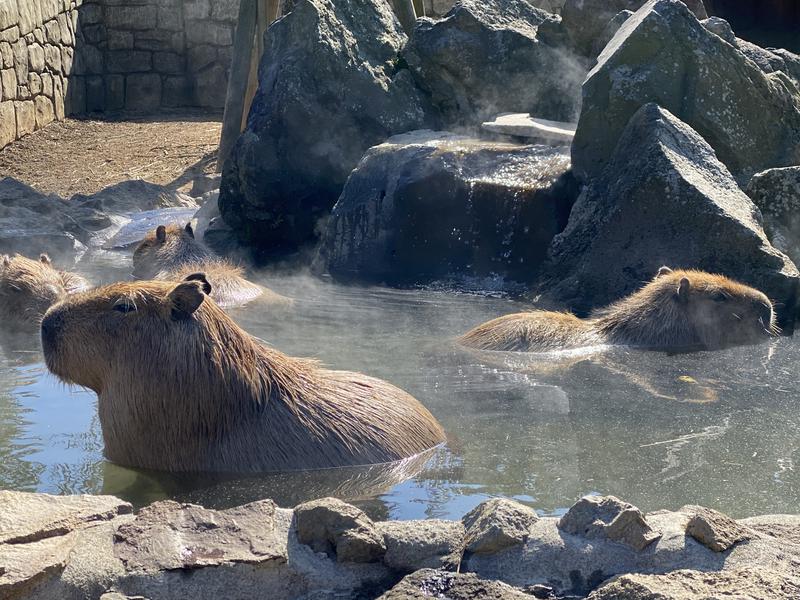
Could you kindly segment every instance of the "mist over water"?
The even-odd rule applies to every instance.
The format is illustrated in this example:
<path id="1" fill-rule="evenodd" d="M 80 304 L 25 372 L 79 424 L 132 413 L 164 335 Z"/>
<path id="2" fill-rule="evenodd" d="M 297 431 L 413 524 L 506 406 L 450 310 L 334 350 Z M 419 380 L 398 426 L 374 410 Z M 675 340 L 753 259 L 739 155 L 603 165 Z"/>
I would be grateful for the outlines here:
<path id="1" fill-rule="evenodd" d="M 174 477 L 122 468 L 104 461 L 94 393 L 65 386 L 46 373 L 35 337 L 3 342 L 0 357 L 0 488 L 60 493 L 110 493 L 140 505 L 166 497 L 220 508 L 271 496 L 285 507 L 319 496 L 336 495 L 354 501 L 375 517 L 404 519 L 428 517 L 458 518 L 485 498 L 501 494 L 531 505 L 543 514 L 559 514 L 581 496 L 590 493 L 614 494 L 646 510 L 678 508 L 689 503 L 711 506 L 737 517 L 766 513 L 795 513 L 800 505 L 800 410 L 797 371 L 800 347 L 791 337 L 760 346 L 674 356 L 623 349 L 540 357 L 508 353 L 479 353 L 458 348 L 452 339 L 482 321 L 525 307 L 507 298 L 426 290 L 345 287 L 299 275 L 265 277 L 262 283 L 297 300 L 293 312 L 269 314 L 258 308 L 240 310 L 232 315 L 248 331 L 290 355 L 316 357 L 332 368 L 358 370 L 387 380 L 411 392 L 431 410 L 449 433 L 449 445 L 419 459 L 396 465 L 226 479 L 208 476 Z M 111 253 L 95 255 L 79 267 L 100 284 L 129 277 L 130 260 Z"/>

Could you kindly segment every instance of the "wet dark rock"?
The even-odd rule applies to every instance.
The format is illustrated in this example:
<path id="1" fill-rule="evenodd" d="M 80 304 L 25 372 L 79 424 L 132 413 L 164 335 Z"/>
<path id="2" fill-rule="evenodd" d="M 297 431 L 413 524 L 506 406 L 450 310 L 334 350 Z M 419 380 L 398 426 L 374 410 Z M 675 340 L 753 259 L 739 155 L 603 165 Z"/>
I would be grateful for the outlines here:
<path id="1" fill-rule="evenodd" d="M 458 569 L 463 551 L 465 534 L 464 527 L 460 522 L 441 520 L 416 520 L 414 521 L 390 521 L 377 523 L 376 527 L 383 536 L 386 547 L 386 553 L 383 559 L 386 566 L 397 571 L 409 573 L 426 568 L 453 571 Z"/>
<path id="2" fill-rule="evenodd" d="M 455 600 L 531 600 L 531 596 L 518 589 L 512 587 L 498 581 L 483 580 L 473 574 L 467 573 L 454 573 L 429 569 L 424 569 L 407 576 L 393 588 L 380 596 L 377 600 L 421 600 L 429 598 Z"/>
<path id="3" fill-rule="evenodd" d="M 501 112 L 529 112 L 539 117 L 564 121 L 575 121 L 580 106 L 580 86 L 588 68 L 560 45 L 560 21 L 558 17 L 536 8 L 526 0 L 460 0 L 442 20 L 419 19 L 402 56 L 409 66 L 419 86 L 429 94 L 435 106 L 442 114 L 446 127 L 455 124 L 473 127 Z"/>
<path id="4" fill-rule="evenodd" d="M 225 167 L 221 183 L 220 213 L 244 243 L 257 247 L 265 256 L 287 255 L 316 239 L 318 221 L 329 213 L 352 169 L 370 146 L 380 143 L 392 135 L 426 126 L 429 120 L 426 102 L 396 55 L 407 39 L 386 0 L 335 2 L 328 0 L 297 0 L 291 12 L 271 25 L 260 71 L 259 87 L 249 117 L 247 127 L 235 146 Z"/>
<path id="5" fill-rule="evenodd" d="M 642 550 L 660 537 L 661 533 L 653 529 L 639 509 L 612 496 L 604 497 L 585 497 L 573 506 L 560 520 L 558 526 L 562 531 L 590 539 L 603 539 L 623 543 L 638 551 Z"/>
<path id="6" fill-rule="evenodd" d="M 691 515 L 687 524 L 686 532 L 696 540 L 715 552 L 725 552 L 738 543 L 753 538 L 753 532 L 726 515 L 714 510 L 699 506 L 687 505 L 679 510 Z"/>
<path id="7" fill-rule="evenodd" d="M 440 132 L 421 131 L 399 136 L 369 150 L 351 176 L 325 227 L 317 265 L 338 279 L 388 283 L 402 285 L 452 279 L 469 288 L 469 278 L 501 277 L 511 282 L 533 281 L 546 256 L 546 248 L 555 234 L 562 230 L 577 190 L 569 172 L 569 161 L 563 150 L 545 146 L 528 146 L 482 141 Z"/>
<path id="8" fill-rule="evenodd" d="M 473 553 L 491 553 L 500 551 L 506 548 L 524 543 L 528 536 L 532 525 L 538 521 L 538 517 L 534 510 L 522 504 L 503 498 L 495 498 L 482 503 L 464 516 L 462 520 L 467 531 L 466 544 L 466 551 Z"/>
<path id="9" fill-rule="evenodd" d="M 630 121 L 604 171 L 583 192 L 573 208 L 567 228 L 551 244 L 547 282 L 541 288 L 541 292 L 558 299 L 579 312 L 605 305 L 638 289 L 642 282 L 652 278 L 661 265 L 718 272 L 760 289 L 777 303 L 779 318 L 789 324 L 796 300 L 798 272 L 791 260 L 770 245 L 760 223 L 760 213 L 716 156 L 712 148 L 692 129 L 669 112 L 651 103 L 641 108 Z"/>
<path id="10" fill-rule="evenodd" d="M 651 0 L 626 21 L 602 53 L 583 85 L 583 105 L 572 149 L 573 164 L 578 178 L 587 182 L 601 174 L 631 117 L 644 104 L 655 102 L 685 121 L 711 145 L 720 159 L 740 182 L 745 182 L 755 173 L 764 169 L 800 163 L 800 92 L 791 79 L 782 73 L 765 73 L 739 49 L 704 27 L 681 1 L 674 0 Z"/>
<path id="11" fill-rule="evenodd" d="M 360 509 L 335 498 L 325 498 L 298 505 L 295 510 L 295 525 L 298 539 L 300 543 L 308 545 L 315 551 L 336 557 L 339 562 L 348 562 L 365 563 L 380 561 L 386 552 L 384 538 L 375 525 Z"/>

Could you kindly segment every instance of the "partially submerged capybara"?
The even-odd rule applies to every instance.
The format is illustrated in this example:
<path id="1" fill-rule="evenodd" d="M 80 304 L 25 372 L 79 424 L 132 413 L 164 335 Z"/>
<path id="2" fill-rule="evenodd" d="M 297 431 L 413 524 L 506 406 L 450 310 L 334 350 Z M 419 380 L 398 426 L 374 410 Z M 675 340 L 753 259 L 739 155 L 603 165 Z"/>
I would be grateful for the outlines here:
<path id="1" fill-rule="evenodd" d="M 176 225 L 160 226 L 148 233 L 136 249 L 133 256 L 134 276 L 140 279 L 153 279 L 175 281 L 180 281 L 191 273 L 204 272 L 212 285 L 212 297 L 219 306 L 226 308 L 244 305 L 257 299 L 261 302 L 276 306 L 290 306 L 293 300 L 247 280 L 244 276 L 243 269 L 213 254 L 195 238 L 191 223 L 183 227 Z"/>
<path id="2" fill-rule="evenodd" d="M 68 294 L 87 289 L 89 285 L 85 279 L 77 274 L 58 270 L 53 265 L 48 255 L 42 253 L 37 261 L 17 254 L 12 257 L 4 254 L 0 259 L 0 322 L 5 330 L 11 330 L 35 328 L 48 308 Z"/>
<path id="3" fill-rule="evenodd" d="M 148 281 L 116 284 L 68 297 L 47 312 L 41 325 L 42 344 L 48 369 L 66 382 L 82 385 L 96 392 L 107 458 L 122 465 L 172 471 L 268 472 L 388 463 L 412 456 L 445 442 L 444 432 L 434 417 L 411 395 L 385 382 L 358 373 L 326 370 L 313 361 L 289 357 L 263 345 L 236 325 L 208 296 L 212 289 L 203 274 L 191 274 L 184 282 Z"/>
<path id="4" fill-rule="evenodd" d="M 624 345 L 659 350 L 690 350 L 713 349 L 758 343 L 778 334 L 772 303 L 762 292 L 722 276 L 694 270 L 676 270 L 662 266 L 655 278 L 635 293 L 594 313 L 585 320 L 568 313 L 535 311 L 506 315 L 478 326 L 459 338 L 461 345 L 482 350 L 540 352 L 568 349 L 604 344 Z"/>

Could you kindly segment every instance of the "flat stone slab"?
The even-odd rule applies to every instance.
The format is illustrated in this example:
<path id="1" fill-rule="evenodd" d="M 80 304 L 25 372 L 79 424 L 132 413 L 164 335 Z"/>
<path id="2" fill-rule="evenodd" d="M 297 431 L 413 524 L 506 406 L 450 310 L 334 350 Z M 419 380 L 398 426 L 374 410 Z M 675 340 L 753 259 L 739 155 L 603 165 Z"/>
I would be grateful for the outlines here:
<path id="1" fill-rule="evenodd" d="M 481 124 L 482 129 L 488 132 L 522 138 L 527 138 L 562 144 L 570 144 L 574 137 L 577 125 L 576 123 L 553 121 L 534 117 L 527 113 L 502 113 L 496 117 L 494 121 L 485 122 Z"/>

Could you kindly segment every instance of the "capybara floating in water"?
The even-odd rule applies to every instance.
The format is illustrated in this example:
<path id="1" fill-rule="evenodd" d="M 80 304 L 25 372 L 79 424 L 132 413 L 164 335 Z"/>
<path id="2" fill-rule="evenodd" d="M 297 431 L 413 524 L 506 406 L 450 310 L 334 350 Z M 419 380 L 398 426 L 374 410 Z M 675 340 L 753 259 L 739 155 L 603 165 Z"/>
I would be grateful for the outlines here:
<path id="1" fill-rule="evenodd" d="M 654 279 L 636 292 L 596 312 L 587 319 L 581 319 L 569 313 L 534 311 L 507 315 L 480 325 L 459 338 L 459 342 L 468 347 L 483 350 L 537 352 L 571 349 L 603 344 L 625 345 L 648 349 L 683 351 L 721 348 L 758 343 L 778 334 L 772 303 L 762 292 L 722 276 L 694 270 L 678 270 L 662 267 Z"/>
<path id="2" fill-rule="evenodd" d="M 136 249 L 133 256 L 134 276 L 140 279 L 153 279 L 175 281 L 182 281 L 189 273 L 204 272 L 212 285 L 212 297 L 219 306 L 228 308 L 245 305 L 255 300 L 274 306 L 291 306 L 292 300 L 247 280 L 243 275 L 243 269 L 213 254 L 204 246 L 196 240 L 190 223 L 183 227 L 175 225 L 160 226 L 148 233 Z"/>
<path id="3" fill-rule="evenodd" d="M 313 361 L 292 358 L 261 344 L 243 330 L 207 296 L 212 289 L 203 274 L 192 274 L 183 282 L 150 281 L 119 283 L 66 298 L 47 312 L 40 326 L 44 356 L 49 370 L 66 382 L 82 385 L 96 392 L 107 458 L 121 465 L 172 471 L 270 472 L 387 463 L 414 456 L 445 441 L 444 432 L 434 417 L 412 396 L 386 382 L 357 373 L 326 370 Z"/>
<path id="4" fill-rule="evenodd" d="M 68 294 L 88 289 L 89 283 L 78 274 L 57 270 L 48 256 L 42 253 L 37 261 L 17 254 L 12 257 L 4 254 L 0 259 L 0 322 L 6 331 L 27 330 L 35 331 L 41 318 L 48 308 Z"/>

